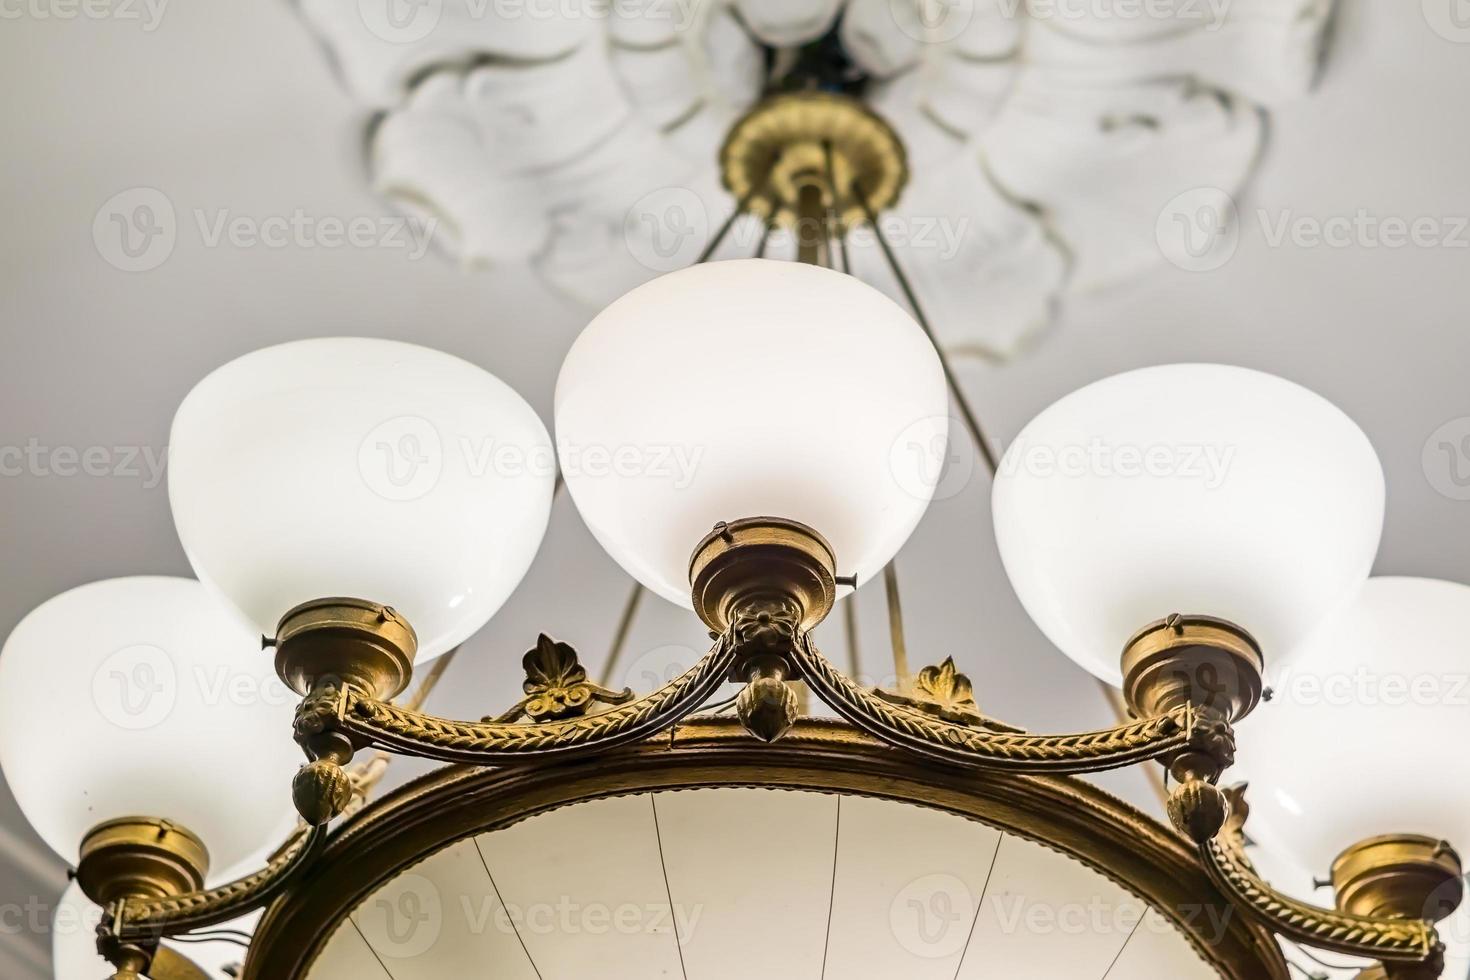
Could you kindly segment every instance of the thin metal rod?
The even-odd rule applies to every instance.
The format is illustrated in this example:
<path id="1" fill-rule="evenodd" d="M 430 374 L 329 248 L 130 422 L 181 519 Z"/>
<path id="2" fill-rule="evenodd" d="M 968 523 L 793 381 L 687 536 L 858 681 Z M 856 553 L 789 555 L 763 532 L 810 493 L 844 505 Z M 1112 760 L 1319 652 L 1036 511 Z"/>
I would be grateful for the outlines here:
<path id="1" fill-rule="evenodd" d="M 906 646 L 896 564 L 891 560 L 885 567 L 883 573 L 886 594 L 892 652 L 896 678 L 896 686 L 902 693 L 909 690 L 911 677 Z"/>
<path id="2" fill-rule="evenodd" d="M 417 711 L 421 710 L 426 700 L 438 684 L 444 673 L 459 653 L 460 647 L 456 646 L 433 661 L 427 672 L 412 695 L 405 701 L 403 706 L 412 711 Z"/>
<path id="3" fill-rule="evenodd" d="M 845 640 L 848 648 L 851 676 L 862 683 L 862 668 L 856 609 L 856 593 L 849 595 L 843 605 L 843 616 Z"/>
<path id="4" fill-rule="evenodd" d="M 605 687 L 612 686 L 612 678 L 623 652 L 645 589 L 635 580 L 618 623 L 600 683 Z"/>
<path id="5" fill-rule="evenodd" d="M 754 257 L 759 258 L 764 258 L 775 225 L 776 211 L 773 205 L 771 214 L 765 221 L 763 232 Z"/>
<path id="6" fill-rule="evenodd" d="M 832 268 L 831 257 L 834 250 L 832 243 L 835 239 L 835 251 L 840 260 L 840 268 L 843 273 L 850 273 L 845 233 L 842 228 L 836 206 L 838 198 L 832 146 L 830 141 L 823 141 L 827 184 L 831 195 L 831 203 L 828 208 L 827 218 L 828 222 L 828 265 Z"/>
<path id="7" fill-rule="evenodd" d="M 738 201 L 735 208 L 722 224 L 696 260 L 695 264 L 701 264 L 709 260 L 713 254 L 727 236 L 736 220 L 745 213 L 750 202 L 765 188 L 763 184 L 760 189 L 753 189 Z"/>
<path id="8" fill-rule="evenodd" d="M 958 382 L 948 358 L 938 341 L 911 285 L 898 262 L 860 183 L 854 181 L 852 187 L 890 268 L 915 315 L 916 319 L 935 347 L 948 385 L 978 450 L 984 459 L 991 473 L 995 474 L 998 468 L 997 458 Z"/>
<path id="9" fill-rule="evenodd" d="M 818 265 L 830 265 L 830 256 L 827 252 L 828 239 L 825 233 L 826 215 L 822 203 L 822 191 L 818 185 L 808 184 L 799 189 L 795 227 L 798 261 L 805 264 Z"/>

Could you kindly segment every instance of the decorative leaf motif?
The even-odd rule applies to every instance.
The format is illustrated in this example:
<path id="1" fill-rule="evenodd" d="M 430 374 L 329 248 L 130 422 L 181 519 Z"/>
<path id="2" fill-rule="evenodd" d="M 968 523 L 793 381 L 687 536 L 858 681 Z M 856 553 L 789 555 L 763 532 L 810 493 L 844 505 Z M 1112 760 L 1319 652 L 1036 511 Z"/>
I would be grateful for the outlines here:
<path id="1" fill-rule="evenodd" d="M 952 657 L 947 657 L 939 666 L 926 666 L 921 670 L 915 682 L 916 689 L 934 704 L 942 708 L 979 711 L 973 696 L 973 687 L 968 677 L 957 670 Z"/>
<path id="2" fill-rule="evenodd" d="M 632 700 L 634 695 L 630 688 L 619 692 L 609 690 L 591 682 L 573 647 L 542 634 L 538 637 L 537 645 L 525 654 L 522 661 L 526 676 L 523 687 L 526 697 L 504 714 L 493 719 L 497 723 L 512 722 L 524 716 L 537 723 L 562 720 L 584 715 L 595 701 L 607 704 L 622 704 Z"/>
<path id="3" fill-rule="evenodd" d="M 568 688 L 587 681 L 586 670 L 580 664 L 575 650 L 568 644 L 556 641 L 542 633 L 538 638 L 537 645 L 525 654 L 522 663 L 527 675 L 522 689 L 529 695 L 543 694 L 556 688 Z"/>
<path id="4" fill-rule="evenodd" d="M 891 703 L 913 708 L 952 723 L 988 729 L 1001 732 L 1019 733 L 1023 730 L 989 718 L 981 713 L 973 695 L 973 687 L 970 679 L 956 668 L 952 657 L 947 657 L 940 665 L 924 667 L 915 678 L 913 695 L 876 689 L 872 692 L 877 696 Z"/>

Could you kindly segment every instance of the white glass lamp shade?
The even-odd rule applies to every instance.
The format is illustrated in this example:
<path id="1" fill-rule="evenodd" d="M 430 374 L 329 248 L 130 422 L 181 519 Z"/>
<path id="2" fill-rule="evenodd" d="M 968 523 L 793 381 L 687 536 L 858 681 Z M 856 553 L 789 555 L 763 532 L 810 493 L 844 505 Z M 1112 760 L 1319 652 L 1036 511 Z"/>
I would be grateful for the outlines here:
<path id="1" fill-rule="evenodd" d="M 689 561 L 695 547 L 717 521 L 777 516 L 809 524 L 832 543 L 841 573 L 871 577 L 898 551 L 924 513 L 938 476 L 927 469 L 932 459 L 942 460 L 948 429 L 946 389 L 938 355 L 915 320 L 880 292 L 849 276 L 809 265 L 759 259 L 707 263 L 663 276 L 621 297 L 597 316 L 574 342 L 559 375 L 554 408 L 563 475 L 579 511 L 602 547 L 638 581 L 669 600 L 690 606 Z"/>
<path id="2" fill-rule="evenodd" d="M 110 975 L 113 969 L 96 951 L 96 929 L 102 920 L 103 910 L 88 899 L 74 881 L 66 889 L 57 903 L 52 918 L 52 964 L 55 980 L 96 980 Z M 226 972 L 243 964 L 247 950 L 237 943 L 225 941 L 190 942 L 177 944 L 164 940 L 163 945 L 186 957 L 203 971 L 208 980 L 231 980 L 237 973 Z M 261 916 L 258 912 L 224 925 L 221 929 L 251 931 Z M 263 853 L 260 857 L 262 865 L 267 855 Z"/>
<path id="3" fill-rule="evenodd" d="M 1323 876 L 1340 851 L 1361 840 L 1384 834 L 1416 834 L 1445 839 L 1470 856 L 1470 712 L 1470 586 L 1436 580 L 1391 577 L 1370 579 L 1347 608 L 1311 637 L 1291 664 L 1271 676 L 1275 697 L 1237 726 L 1240 765 L 1251 781 L 1249 833 L 1263 846 Z"/>
<path id="4" fill-rule="evenodd" d="M 1120 654 L 1134 631 L 1173 612 L 1222 617 L 1253 633 L 1269 664 L 1280 663 L 1313 628 L 1354 593 L 1371 571 L 1383 524 L 1385 489 L 1381 466 L 1367 437 L 1342 411 L 1306 388 L 1270 375 L 1229 365 L 1182 364 L 1144 368 L 1104 379 L 1062 398 L 1029 422 L 1007 450 L 993 489 L 993 516 L 999 550 L 1011 583 L 1028 613 L 1050 640 L 1070 658 L 1107 682 L 1121 683 Z"/>
<path id="5" fill-rule="evenodd" d="M 129 816 L 159 817 L 186 827 L 203 840 L 211 856 L 211 882 L 229 874 L 264 846 L 282 843 L 294 823 L 290 784 L 303 759 L 290 734 L 296 698 L 276 679 L 270 656 L 261 652 L 259 639 L 195 580 L 169 577 L 131 577 L 94 582 L 58 595 L 31 611 L 12 632 L 0 653 L 0 768 L 23 813 L 41 836 L 63 859 L 75 864 L 84 835 L 98 823 Z"/>
<path id="6" fill-rule="evenodd" d="M 301 602 L 338 595 L 391 604 L 417 632 L 420 661 L 443 653 L 475 632 L 500 608 L 530 567 L 548 523 L 555 472 L 555 454 L 540 418 L 515 391 L 485 371 L 456 357 L 417 346 L 377 339 L 329 338 L 288 343 L 250 353 L 211 372 L 185 399 L 174 420 L 170 447 L 169 493 L 179 537 L 199 579 L 227 596 L 262 633 L 273 635 L 282 615 Z"/>

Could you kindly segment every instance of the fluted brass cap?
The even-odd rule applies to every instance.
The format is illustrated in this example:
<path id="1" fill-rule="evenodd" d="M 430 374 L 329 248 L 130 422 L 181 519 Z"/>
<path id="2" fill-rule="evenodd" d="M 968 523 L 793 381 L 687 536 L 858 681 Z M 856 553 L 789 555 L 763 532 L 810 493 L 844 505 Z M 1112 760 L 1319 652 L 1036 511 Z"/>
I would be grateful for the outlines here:
<path id="1" fill-rule="evenodd" d="M 104 905 L 121 898 L 159 899 L 202 889 L 209 865 L 208 851 L 202 840 L 187 829 L 169 820 L 151 817 L 125 817 L 102 823 L 90 830 L 82 843 L 76 878 L 84 894 L 96 904 Z"/>
<path id="2" fill-rule="evenodd" d="M 363 599 L 337 597 L 314 600 L 294 607 L 281 618 L 275 641 L 277 674 L 295 692 L 305 696 L 319 679 L 331 679 L 352 685 L 377 700 L 390 700 L 407 688 L 418 643 L 412 626 L 388 606 Z"/>
<path id="3" fill-rule="evenodd" d="M 802 523 L 781 518 L 759 517 L 719 523 L 696 547 L 689 566 L 694 609 L 704 623 L 718 634 L 728 629 L 736 606 L 757 598 L 772 597 L 793 601 L 800 611 L 800 629 L 808 631 L 827 616 L 836 600 L 836 560 L 832 547 L 818 532 Z"/>

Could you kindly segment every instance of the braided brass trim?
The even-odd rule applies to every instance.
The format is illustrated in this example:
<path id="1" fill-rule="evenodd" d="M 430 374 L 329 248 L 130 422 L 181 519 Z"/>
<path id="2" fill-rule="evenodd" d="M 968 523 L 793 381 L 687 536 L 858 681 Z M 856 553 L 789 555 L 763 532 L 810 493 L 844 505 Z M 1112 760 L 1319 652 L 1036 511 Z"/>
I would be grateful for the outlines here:
<path id="1" fill-rule="evenodd" d="M 1200 847 L 1203 861 L 1213 880 L 1235 903 L 1275 933 L 1318 949 L 1385 962 L 1420 963 L 1434 958 L 1440 950 L 1438 932 L 1432 923 L 1421 919 L 1370 918 L 1322 908 L 1283 895 L 1258 876 L 1245 852 L 1244 824 L 1249 811 L 1245 803 L 1243 785 L 1224 791 L 1231 804 L 1231 815 L 1220 835 Z"/>
<path id="2" fill-rule="evenodd" d="M 721 786 L 832 793 L 887 799 L 951 813 L 1040 844 L 1086 865 L 1154 907 L 1225 980 L 1290 980 L 1281 951 L 1264 928 L 1246 916 L 1203 917 L 1200 910 L 1226 908 L 1226 899 L 1202 868 L 1195 849 L 1146 816 L 1082 780 L 997 771 L 976 773 L 914 760 L 846 724 L 824 719 L 803 719 L 774 744 L 756 740 L 735 719 L 701 717 L 685 721 L 660 738 L 620 748 L 594 759 L 559 760 L 551 764 L 495 769 L 449 767 L 427 775 L 381 799 L 338 829 L 323 856 L 283 900 L 273 904 L 259 928 L 242 980 L 307 980 L 314 960 L 339 924 L 381 885 L 458 840 L 499 830 L 562 807 L 614 796 Z"/>
<path id="3" fill-rule="evenodd" d="M 1437 932 L 1431 924 L 1422 920 L 1373 919 L 1319 908 L 1282 895 L 1261 879 L 1229 848 L 1216 839 L 1202 847 L 1204 860 L 1217 884 L 1239 905 L 1277 933 L 1318 949 L 1382 961 L 1421 962 L 1431 958 L 1438 943 Z"/>
<path id="4" fill-rule="evenodd" d="M 124 899 L 110 908 L 105 922 L 115 938 L 121 941 L 155 939 L 226 923 L 269 903 L 320 850 L 328 837 L 326 826 L 311 828 L 301 827 L 283 849 L 261 870 L 219 887 L 156 900 Z"/>
<path id="5" fill-rule="evenodd" d="M 1005 769 L 1018 772 L 1079 773 L 1114 769 L 1169 756 L 1189 747 L 1195 735 L 1195 711 L 1188 707 L 1105 731 L 1064 735 L 1027 734 L 958 723 L 887 699 L 856 685 L 820 654 L 808 635 L 797 645 L 795 654 L 802 676 L 819 698 L 852 724 L 887 743 L 945 762 L 968 766 Z"/>
<path id="6" fill-rule="evenodd" d="M 350 691 L 339 724 L 342 731 L 358 743 L 423 758 L 487 766 L 514 764 L 539 759 L 600 751 L 646 738 L 670 727 L 705 701 L 726 680 L 737 655 L 729 634 L 719 637 L 711 651 L 689 670 L 664 687 L 644 697 L 599 713 L 563 720 L 529 724 L 454 721 L 403 708 Z"/>

